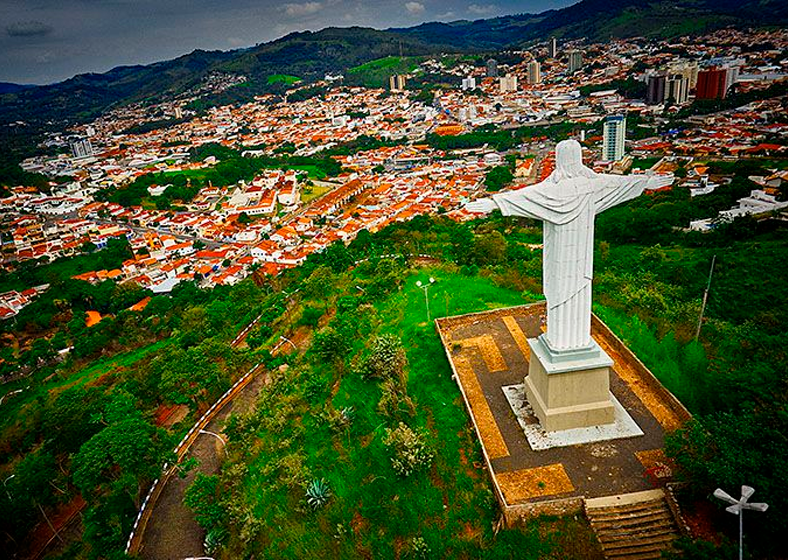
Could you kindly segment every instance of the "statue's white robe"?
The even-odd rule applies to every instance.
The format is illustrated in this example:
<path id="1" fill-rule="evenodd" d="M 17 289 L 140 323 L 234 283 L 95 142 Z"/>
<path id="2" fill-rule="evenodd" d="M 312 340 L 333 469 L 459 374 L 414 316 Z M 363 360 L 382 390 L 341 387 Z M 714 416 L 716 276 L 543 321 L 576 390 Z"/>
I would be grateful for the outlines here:
<path id="1" fill-rule="evenodd" d="M 555 174 L 538 184 L 515 191 L 493 195 L 492 199 L 504 215 L 527 217 L 544 221 L 543 285 L 547 304 L 547 342 L 553 350 L 563 351 L 587 348 L 591 345 L 590 323 L 591 319 L 591 286 L 593 274 L 593 247 L 595 215 L 611 207 L 639 196 L 645 188 L 656 188 L 670 183 L 668 179 L 654 176 L 636 175 L 625 176 L 594 174 L 587 170 L 589 176 L 556 179 Z"/>

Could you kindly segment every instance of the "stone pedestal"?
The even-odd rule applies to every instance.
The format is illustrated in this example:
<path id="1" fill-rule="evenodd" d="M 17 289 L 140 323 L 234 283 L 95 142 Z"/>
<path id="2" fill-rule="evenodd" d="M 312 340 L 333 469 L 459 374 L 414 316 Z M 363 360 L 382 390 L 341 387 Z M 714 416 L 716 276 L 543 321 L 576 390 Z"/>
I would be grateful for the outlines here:
<path id="1" fill-rule="evenodd" d="M 614 409 L 609 388 L 610 369 L 614 362 L 594 340 L 589 348 L 566 352 L 556 352 L 549 347 L 544 335 L 528 340 L 531 352 L 528 375 L 524 379 L 526 396 L 540 422 L 543 429 L 549 432 L 603 425 L 614 422 Z"/>

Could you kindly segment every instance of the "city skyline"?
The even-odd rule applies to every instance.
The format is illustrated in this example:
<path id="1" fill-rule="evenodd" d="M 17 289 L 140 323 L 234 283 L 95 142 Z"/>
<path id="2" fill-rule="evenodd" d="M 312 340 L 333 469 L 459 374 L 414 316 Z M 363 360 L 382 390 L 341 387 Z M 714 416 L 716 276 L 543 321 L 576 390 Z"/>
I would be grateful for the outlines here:
<path id="1" fill-rule="evenodd" d="M 216 11 L 215 4 L 201 0 L 190 2 L 180 0 L 164 3 L 147 0 L 136 2 L 121 0 L 39 0 L 35 3 L 11 0 L 0 5 L 0 20 L 6 23 L 0 31 L 0 82 L 40 85 L 62 81 L 80 73 L 105 72 L 117 66 L 147 64 L 180 56 L 196 49 L 213 50 L 232 50 L 274 40 L 295 31 L 316 31 L 330 26 L 343 27 L 359 26 L 379 28 L 408 27 L 431 21 L 475 20 L 519 13 L 537 13 L 574 4 L 576 0 L 478 1 L 468 0 L 386 0 L 373 4 L 357 0 L 329 0 L 281 3 L 268 1 L 234 0 L 223 3 L 221 11 Z"/>

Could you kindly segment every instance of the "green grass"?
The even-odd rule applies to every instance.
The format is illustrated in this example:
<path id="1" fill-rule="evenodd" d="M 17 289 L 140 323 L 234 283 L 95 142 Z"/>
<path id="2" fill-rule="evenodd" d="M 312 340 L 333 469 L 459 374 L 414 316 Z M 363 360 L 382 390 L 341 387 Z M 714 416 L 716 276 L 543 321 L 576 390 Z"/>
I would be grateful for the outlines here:
<path id="1" fill-rule="evenodd" d="M 295 76 L 282 74 L 275 74 L 267 77 L 267 84 L 283 83 L 287 85 L 291 85 L 302 81 L 301 79 Z"/>
<path id="2" fill-rule="evenodd" d="M 660 157 L 650 157 L 646 158 L 635 158 L 631 168 L 643 169 L 644 170 L 649 169 L 659 161 L 663 158 Z"/>
<path id="3" fill-rule="evenodd" d="M 290 169 L 306 171 L 310 177 L 315 178 L 319 180 L 326 179 L 327 175 L 323 170 L 318 167 L 314 165 L 289 165 L 286 167 Z"/>
<path id="4" fill-rule="evenodd" d="M 348 70 L 348 75 L 360 81 L 367 87 L 388 87 L 388 79 L 393 74 L 401 74 L 410 73 L 417 69 L 424 57 L 406 57 L 388 56 L 388 57 L 377 59 L 352 68 Z"/>
<path id="5" fill-rule="evenodd" d="M 444 266 L 405 272 L 402 288 L 369 308 L 358 319 L 359 334 L 351 342 L 356 355 L 377 335 L 388 331 L 401 337 L 409 362 L 408 394 L 416 404 L 416 415 L 402 417 L 410 426 L 426 429 L 437 454 L 431 468 L 400 479 L 390 464 L 389 453 L 383 442 L 386 427 L 396 427 L 396 420 L 379 412 L 380 384 L 353 373 L 350 361 L 341 369 L 308 358 L 292 365 L 286 378 L 275 383 L 260 405 L 255 424 L 249 420 L 253 437 L 240 444 L 231 437 L 231 454 L 247 467 L 242 481 L 235 480 L 235 495 L 231 501 L 248 511 L 259 524 L 257 536 L 244 546 L 238 536 L 250 527 L 231 523 L 232 536 L 225 552 L 233 556 L 292 558 L 406 558 L 413 538 L 422 537 L 435 557 L 470 558 L 544 558 L 549 546 L 537 533 L 539 522 L 493 534 L 490 527 L 498 514 L 488 474 L 472 465 L 482 461 L 481 451 L 433 324 L 427 323 L 424 292 L 415 282 L 436 278 L 428 293 L 432 316 L 450 315 L 524 303 L 519 293 L 497 287 L 487 278 L 460 276 Z M 304 486 L 291 480 L 294 473 L 306 481 L 325 477 L 334 495 L 325 507 L 314 512 L 302 505 Z M 349 405 L 357 411 L 351 428 L 335 433 L 321 417 L 329 406 L 336 410 Z M 346 296 L 365 277 L 355 272 L 341 276 L 333 285 L 342 286 Z M 226 472 L 234 472 L 235 466 L 225 467 Z"/>
<path id="6" fill-rule="evenodd" d="M 317 198 L 318 198 L 333 189 L 331 187 L 327 187 L 315 185 L 311 187 L 311 193 L 306 193 L 302 191 L 301 197 L 302 203 L 308 203 Z"/>
<path id="7" fill-rule="evenodd" d="M 359 65 L 348 70 L 349 73 L 356 73 L 367 72 L 373 70 L 380 70 L 391 69 L 400 66 L 404 59 L 396 56 L 389 56 L 387 57 L 378 59 Z"/>

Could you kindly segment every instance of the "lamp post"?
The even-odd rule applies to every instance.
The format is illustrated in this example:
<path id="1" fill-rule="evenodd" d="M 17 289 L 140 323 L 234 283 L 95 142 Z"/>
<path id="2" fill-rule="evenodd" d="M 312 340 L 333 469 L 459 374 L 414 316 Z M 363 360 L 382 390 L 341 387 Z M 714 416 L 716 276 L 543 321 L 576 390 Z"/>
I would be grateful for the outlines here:
<path id="1" fill-rule="evenodd" d="M 3 482 L 5 490 L 9 500 L 9 501 L 13 500 L 6 486 L 8 481 L 16 476 L 15 474 L 12 474 L 6 478 Z"/>
<path id="2" fill-rule="evenodd" d="M 420 281 L 416 282 L 417 287 L 422 288 L 425 294 L 425 300 L 427 319 L 427 323 L 429 323 L 430 319 L 429 303 L 428 296 L 428 290 L 430 286 L 435 283 L 435 279 L 431 276 L 428 283 L 423 283 Z"/>
<path id="3" fill-rule="evenodd" d="M 765 512 L 769 505 L 765 503 L 748 503 L 748 499 L 754 494 L 754 488 L 744 485 L 741 488 L 741 497 L 738 501 L 721 489 L 716 489 L 713 493 L 714 496 L 730 504 L 725 510 L 739 517 L 739 560 L 743 559 L 743 511 L 747 509 L 760 512 Z"/>
<path id="4" fill-rule="evenodd" d="M 225 454 L 226 454 L 226 441 L 218 434 L 208 430 L 200 429 L 199 432 L 201 434 L 211 435 L 217 439 L 221 442 L 223 446 L 222 448 Z"/>

